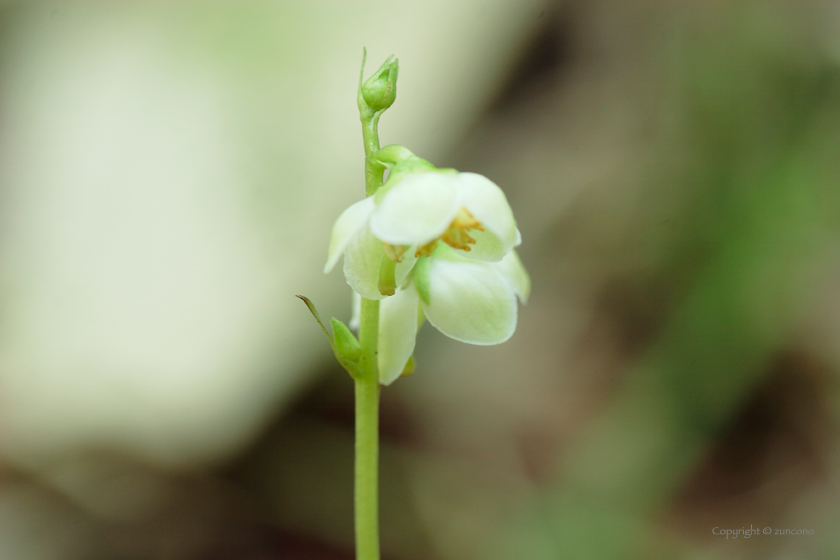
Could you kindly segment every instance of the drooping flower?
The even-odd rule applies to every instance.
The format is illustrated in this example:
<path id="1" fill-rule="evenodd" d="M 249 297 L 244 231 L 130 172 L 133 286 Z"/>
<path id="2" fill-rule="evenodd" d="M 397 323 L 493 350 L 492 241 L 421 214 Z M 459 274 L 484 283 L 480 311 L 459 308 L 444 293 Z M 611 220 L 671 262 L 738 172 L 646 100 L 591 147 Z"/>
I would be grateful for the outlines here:
<path id="1" fill-rule="evenodd" d="M 413 352 L 418 326 L 426 319 L 446 336 L 471 344 L 488 345 L 504 342 L 514 333 L 517 317 L 517 297 L 524 302 L 530 290 L 529 278 L 513 248 L 520 244 L 521 239 L 513 214 L 501 189 L 487 178 L 476 174 L 437 169 L 400 146 L 389 146 L 378 152 L 391 169 L 389 180 L 373 195 L 349 207 L 337 220 L 333 229 L 325 271 L 329 273 L 343 254 L 345 279 L 359 297 L 382 300 L 380 307 L 378 361 L 381 383 L 389 384 L 401 374 Z"/>
<path id="2" fill-rule="evenodd" d="M 501 189 L 486 177 L 472 173 L 459 173 L 452 170 L 436 170 L 429 165 L 419 171 L 404 173 L 397 166 L 388 181 L 376 194 L 351 205 L 334 224 L 325 271 L 329 273 L 343 253 L 345 277 L 349 285 L 364 298 L 379 299 L 395 294 L 396 286 L 400 285 L 419 257 L 431 255 L 441 243 L 451 247 L 454 252 L 478 261 L 500 262 L 521 240 L 513 214 Z"/>

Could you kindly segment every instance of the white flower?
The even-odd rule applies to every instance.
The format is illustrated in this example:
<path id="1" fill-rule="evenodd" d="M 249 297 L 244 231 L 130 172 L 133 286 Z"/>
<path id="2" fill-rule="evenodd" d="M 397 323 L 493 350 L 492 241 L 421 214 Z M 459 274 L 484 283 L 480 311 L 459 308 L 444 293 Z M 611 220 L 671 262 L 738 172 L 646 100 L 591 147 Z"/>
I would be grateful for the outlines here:
<path id="1" fill-rule="evenodd" d="M 421 257 L 405 286 L 380 304 L 379 349 L 378 360 L 380 383 L 387 385 L 399 377 L 414 349 L 420 309 L 433 326 L 451 338 L 476 345 L 492 345 L 504 342 L 514 333 L 517 320 L 517 298 L 525 304 L 530 292 L 530 280 L 515 251 L 511 251 L 499 262 L 483 262 L 466 259 L 445 245 L 441 245 L 428 257 Z M 351 324 L 359 322 L 355 316 Z"/>
<path id="2" fill-rule="evenodd" d="M 449 170 L 430 170 L 402 175 L 380 188 L 376 194 L 352 205 L 339 217 L 334 226 L 324 272 L 330 272 L 343 253 L 345 277 L 348 283 L 358 294 L 369 299 L 380 299 L 394 293 L 394 287 L 401 284 L 419 256 L 431 254 L 441 241 L 453 248 L 455 252 L 479 261 L 500 262 L 521 240 L 512 212 L 501 189 L 486 177 L 472 173 L 459 173 Z"/>
<path id="3" fill-rule="evenodd" d="M 378 363 L 381 383 L 389 384 L 399 377 L 414 350 L 417 328 L 424 318 L 444 334 L 454 339 L 472 344 L 489 345 L 504 342 L 514 333 L 517 319 L 517 297 L 524 302 L 530 291 L 530 280 L 513 248 L 522 242 L 512 212 L 501 189 L 490 180 L 477 174 L 435 169 L 418 165 L 410 169 L 394 168 L 388 182 L 373 195 L 349 207 L 337 220 L 333 229 L 325 271 L 329 273 L 343 253 L 345 278 L 360 297 L 380 300 Z"/>

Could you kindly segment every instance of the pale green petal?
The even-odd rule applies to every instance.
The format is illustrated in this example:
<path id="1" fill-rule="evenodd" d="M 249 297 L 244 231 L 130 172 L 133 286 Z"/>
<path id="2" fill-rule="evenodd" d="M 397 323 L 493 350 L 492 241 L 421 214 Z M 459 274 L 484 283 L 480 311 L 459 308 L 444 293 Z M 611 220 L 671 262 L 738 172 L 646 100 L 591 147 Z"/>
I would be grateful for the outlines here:
<path id="1" fill-rule="evenodd" d="M 370 221 L 371 230 L 381 240 L 394 245 L 423 245 L 439 237 L 449 226 L 460 208 L 456 188 L 458 175 L 438 172 L 422 172 L 408 175 L 392 188 L 376 206 Z"/>
<path id="2" fill-rule="evenodd" d="M 502 190 L 494 183 L 485 177 L 474 173 L 460 173 L 457 177 L 457 187 L 459 199 L 459 205 L 467 209 L 485 227 L 486 233 L 493 234 L 500 246 L 485 252 L 479 246 L 474 250 L 476 254 L 496 255 L 500 252 L 504 255 L 517 244 L 518 237 L 516 223 L 511 209 Z M 480 244 L 481 240 L 470 231 L 477 241 L 476 245 Z M 484 260 L 500 260 L 498 259 L 480 259 Z M 485 233 L 484 237 L 490 238 Z"/>
<path id="3" fill-rule="evenodd" d="M 385 254 L 383 244 L 371 232 L 369 226 L 364 226 L 353 238 L 344 252 L 344 272 L 347 283 L 364 298 L 378 300 L 384 297 L 379 291 L 379 272 L 382 261 Z"/>
<path id="4" fill-rule="evenodd" d="M 383 300 L 380 305 L 378 362 L 380 384 L 389 385 L 400 376 L 409 358 L 413 353 L 416 339 L 418 316 L 418 297 L 416 292 L 410 284 L 405 290 L 398 290 L 396 294 Z"/>
<path id="5" fill-rule="evenodd" d="M 517 317 L 517 303 L 513 288 L 495 265 L 458 258 L 435 258 L 438 254 L 437 250 L 431 259 L 430 272 L 430 303 L 424 307 L 428 321 L 444 334 L 454 339 L 471 344 L 490 345 L 506 341 L 514 333 Z"/>
<path id="6" fill-rule="evenodd" d="M 374 209 L 375 205 L 373 198 L 368 197 L 348 207 L 338 218 L 333 227 L 329 246 L 327 263 L 324 268 L 324 273 L 329 273 L 333 268 L 344 251 L 353 238 L 369 219 Z"/>
<path id="7" fill-rule="evenodd" d="M 518 256 L 517 252 L 513 250 L 500 262 L 493 265 L 498 270 L 502 273 L 512 287 L 517 296 L 522 303 L 526 303 L 530 295 L 531 287 L 530 277 L 527 272 Z"/>
<path id="8" fill-rule="evenodd" d="M 469 259 L 490 262 L 500 262 L 511 250 L 513 245 L 504 242 L 497 236 L 488 229 L 484 232 L 477 230 L 469 230 L 468 234 L 476 240 L 476 244 L 469 244 L 470 250 L 468 251 L 453 248 L 457 253 Z"/>

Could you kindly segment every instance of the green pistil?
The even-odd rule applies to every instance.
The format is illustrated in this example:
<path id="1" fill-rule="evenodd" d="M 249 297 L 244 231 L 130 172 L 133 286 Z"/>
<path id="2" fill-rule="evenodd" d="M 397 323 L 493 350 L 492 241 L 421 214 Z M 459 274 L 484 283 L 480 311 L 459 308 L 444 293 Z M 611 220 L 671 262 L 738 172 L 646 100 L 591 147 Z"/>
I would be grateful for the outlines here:
<path id="1" fill-rule="evenodd" d="M 394 295 L 396 290 L 395 271 L 396 263 L 389 258 L 387 254 L 383 256 L 382 262 L 380 267 L 378 288 L 381 294 L 386 296 L 390 296 Z"/>

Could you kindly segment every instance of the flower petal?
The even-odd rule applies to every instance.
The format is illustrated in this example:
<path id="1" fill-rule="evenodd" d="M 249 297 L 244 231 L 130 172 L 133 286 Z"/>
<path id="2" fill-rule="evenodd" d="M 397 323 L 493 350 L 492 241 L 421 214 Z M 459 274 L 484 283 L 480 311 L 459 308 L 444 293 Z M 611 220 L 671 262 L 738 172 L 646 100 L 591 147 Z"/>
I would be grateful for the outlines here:
<path id="1" fill-rule="evenodd" d="M 327 263 L 324 268 L 324 273 L 329 273 L 334 267 L 341 255 L 353 238 L 369 219 L 375 207 L 374 199 L 370 197 L 362 200 L 348 207 L 339 217 L 334 224 L 332 232 L 329 246 Z"/>
<path id="2" fill-rule="evenodd" d="M 416 246 L 411 246 L 404 253 L 402 262 L 396 264 L 395 277 L 397 287 L 398 286 L 402 285 L 405 279 L 414 266 L 418 259 L 415 255 L 417 248 Z"/>
<path id="3" fill-rule="evenodd" d="M 471 260 L 477 260 L 487 262 L 499 262 L 511 251 L 512 245 L 504 242 L 488 228 L 486 231 L 470 230 L 468 232 L 471 237 L 475 239 L 476 243 L 469 245 L 470 251 L 453 248 L 458 254 Z"/>
<path id="4" fill-rule="evenodd" d="M 513 289 L 520 301 L 525 304 L 530 295 L 531 285 L 530 278 L 520 259 L 516 251 L 512 250 L 502 261 L 493 265 L 498 270 L 502 273 Z"/>
<path id="5" fill-rule="evenodd" d="M 351 330 L 358 333 L 360 324 L 361 306 L 361 296 L 355 291 L 351 291 L 352 302 L 351 303 L 351 318 L 348 325 Z"/>
<path id="6" fill-rule="evenodd" d="M 398 290 L 396 294 L 383 300 L 380 305 L 378 361 L 380 384 L 389 385 L 400 376 L 415 347 L 418 317 L 418 295 L 410 284 L 405 290 Z"/>
<path id="7" fill-rule="evenodd" d="M 379 271 L 385 254 L 383 244 L 371 232 L 366 224 L 353 238 L 344 251 L 344 272 L 347 283 L 364 298 L 375 300 L 381 300 L 384 296 L 379 291 Z"/>
<path id="8" fill-rule="evenodd" d="M 430 272 L 430 303 L 424 307 L 426 317 L 432 325 L 449 337 L 467 343 L 482 345 L 498 344 L 507 340 L 514 333 L 517 317 L 516 297 L 512 287 L 501 272 L 494 265 L 460 258 L 450 248 L 440 249 L 431 257 Z"/>
<path id="9" fill-rule="evenodd" d="M 494 183 L 485 177 L 474 173 L 460 173 L 457 177 L 457 187 L 459 200 L 458 205 L 467 209 L 485 228 L 486 232 L 469 233 L 478 241 L 473 247 L 470 257 L 482 260 L 499 260 L 518 243 L 518 234 L 513 213 L 502 190 Z M 486 250 L 481 247 L 482 241 L 494 245 Z"/>
<path id="10" fill-rule="evenodd" d="M 388 191 L 376 206 L 370 221 L 371 231 L 381 240 L 394 245 L 424 245 L 440 236 L 448 227 L 460 208 L 456 187 L 458 174 L 435 172 L 411 173 Z"/>

